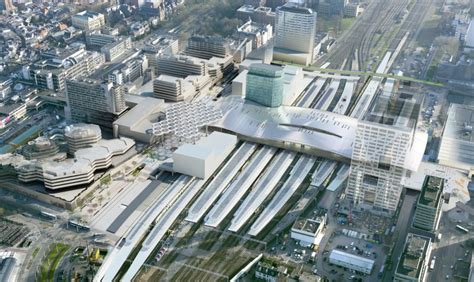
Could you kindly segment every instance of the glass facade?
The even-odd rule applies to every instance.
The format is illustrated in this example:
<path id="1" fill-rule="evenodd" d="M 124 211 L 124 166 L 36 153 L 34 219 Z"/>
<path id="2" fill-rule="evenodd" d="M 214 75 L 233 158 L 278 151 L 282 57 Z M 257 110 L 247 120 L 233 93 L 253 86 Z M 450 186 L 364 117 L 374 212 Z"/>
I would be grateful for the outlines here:
<path id="1" fill-rule="evenodd" d="M 250 66 L 247 76 L 246 95 L 246 99 L 268 107 L 277 107 L 281 106 L 283 98 L 283 89 L 284 85 L 283 72 L 283 68 L 274 65 L 258 64 L 254 64 Z"/>

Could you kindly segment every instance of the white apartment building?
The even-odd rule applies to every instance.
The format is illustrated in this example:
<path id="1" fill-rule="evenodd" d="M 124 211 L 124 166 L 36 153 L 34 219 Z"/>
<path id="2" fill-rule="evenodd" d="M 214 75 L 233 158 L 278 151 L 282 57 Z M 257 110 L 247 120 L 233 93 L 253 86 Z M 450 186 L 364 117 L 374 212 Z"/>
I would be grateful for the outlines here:
<path id="1" fill-rule="evenodd" d="M 104 15 L 99 13 L 88 11 L 87 10 L 78 13 L 72 17 L 72 25 L 77 28 L 83 30 L 90 30 L 88 31 L 96 30 L 100 30 L 105 24 L 105 19 Z"/>

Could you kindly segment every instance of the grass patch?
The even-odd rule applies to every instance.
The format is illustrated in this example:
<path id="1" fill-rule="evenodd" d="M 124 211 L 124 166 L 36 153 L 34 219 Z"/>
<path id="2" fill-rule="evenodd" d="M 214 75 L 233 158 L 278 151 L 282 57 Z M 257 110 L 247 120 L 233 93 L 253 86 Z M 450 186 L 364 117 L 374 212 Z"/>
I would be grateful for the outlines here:
<path id="1" fill-rule="evenodd" d="M 36 248 L 35 248 L 32 254 L 32 258 L 35 258 L 39 251 L 39 247 L 38 247 Z"/>
<path id="2" fill-rule="evenodd" d="M 39 281 L 54 281 L 54 274 L 62 258 L 69 248 L 69 245 L 64 244 L 60 243 L 50 245 L 51 251 L 46 257 L 41 266 L 41 273 Z"/>
<path id="3" fill-rule="evenodd" d="M 341 21 L 340 28 L 341 26 L 341 32 L 343 32 L 347 30 L 353 25 L 357 18 L 355 17 L 351 17 L 353 18 L 343 18 Z"/>

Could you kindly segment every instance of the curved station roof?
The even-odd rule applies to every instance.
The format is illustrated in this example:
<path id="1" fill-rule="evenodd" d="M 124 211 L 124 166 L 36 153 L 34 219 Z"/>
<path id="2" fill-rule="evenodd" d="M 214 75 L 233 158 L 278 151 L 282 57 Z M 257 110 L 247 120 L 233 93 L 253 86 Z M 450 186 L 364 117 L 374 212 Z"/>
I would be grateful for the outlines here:
<path id="1" fill-rule="evenodd" d="M 211 124 L 214 127 L 229 131 L 254 141 L 261 143 L 277 146 L 301 148 L 315 154 L 345 160 L 350 160 L 352 153 L 352 144 L 354 140 L 358 121 L 357 119 L 334 113 L 312 109 L 283 106 L 276 108 L 263 107 L 243 100 L 239 97 L 229 97 L 220 101 L 215 105 L 220 108 L 224 114 L 223 118 Z"/>

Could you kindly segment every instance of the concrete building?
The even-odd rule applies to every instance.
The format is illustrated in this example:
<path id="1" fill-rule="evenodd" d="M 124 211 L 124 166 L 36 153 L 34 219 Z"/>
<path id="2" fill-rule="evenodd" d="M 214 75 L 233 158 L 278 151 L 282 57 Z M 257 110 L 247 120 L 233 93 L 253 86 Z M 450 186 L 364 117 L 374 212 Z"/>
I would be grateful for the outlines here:
<path id="1" fill-rule="evenodd" d="M 403 282 L 407 281 L 412 282 L 425 281 L 425 277 L 430 259 L 432 247 L 431 239 L 425 237 L 410 233 L 408 233 L 406 241 L 404 246 L 404 250 L 398 263 L 395 274 L 394 281 L 399 282 L 403 281 Z"/>
<path id="2" fill-rule="evenodd" d="M 474 174 L 474 137 L 473 130 L 474 122 L 473 118 L 474 111 L 474 107 L 466 105 L 455 104 L 451 104 L 448 111 L 448 117 L 445 125 L 438 155 L 438 163 L 461 170 L 470 177 Z"/>
<path id="3" fill-rule="evenodd" d="M 177 54 L 179 51 L 179 40 L 171 36 L 165 36 L 153 37 L 146 40 L 144 45 L 141 49 L 143 50 L 144 54 L 148 59 L 150 67 L 153 68 L 153 72 L 157 75 L 157 60 L 162 54 L 173 55 Z"/>
<path id="4" fill-rule="evenodd" d="M 198 143 L 194 145 L 190 144 L 185 144 L 177 149 L 173 154 L 173 170 L 176 172 L 204 179 L 209 178 L 236 146 L 237 142 L 237 137 L 233 135 L 217 132 L 212 132 L 209 136 L 198 141 Z"/>
<path id="5" fill-rule="evenodd" d="M 86 44 L 89 48 L 94 47 L 101 47 L 110 43 L 112 43 L 116 41 L 117 40 L 117 36 L 109 34 L 105 34 L 99 31 L 93 31 L 91 32 L 86 32 L 85 34 Z"/>
<path id="6" fill-rule="evenodd" d="M 413 226 L 424 230 L 432 232 L 436 232 L 440 222 L 442 210 L 441 208 L 443 200 L 442 199 L 444 184 L 445 180 L 444 179 L 432 176 L 427 176 L 418 199 L 413 223 Z"/>
<path id="7" fill-rule="evenodd" d="M 308 247 L 312 245 L 319 245 L 320 240 L 322 239 L 323 233 L 322 233 L 327 221 L 327 215 L 324 211 L 311 218 L 298 219 L 294 224 L 291 229 L 291 238 L 295 240 L 299 241 L 300 245 L 304 247 Z"/>
<path id="8" fill-rule="evenodd" d="M 348 3 L 344 8 L 344 16 L 347 17 L 358 17 L 360 14 L 362 10 L 359 4 L 355 3 Z"/>
<path id="9" fill-rule="evenodd" d="M 92 146 L 101 140 L 102 138 L 101 130 L 99 126 L 94 124 L 86 124 L 78 123 L 70 125 L 65 128 L 65 135 L 69 153 L 72 155 L 78 150 L 83 148 L 87 148 Z"/>
<path id="10" fill-rule="evenodd" d="M 2 106 L 0 106 L 0 129 L 5 127 L 13 121 L 20 119 L 26 115 L 27 110 L 26 103 L 18 99 L 10 99 L 6 101 L 4 101 Z M 17 98 L 19 98 L 18 95 Z"/>
<path id="11" fill-rule="evenodd" d="M 126 62 L 121 68 L 117 69 L 112 72 L 108 74 L 108 81 L 121 85 L 129 83 L 133 83 L 135 81 L 139 78 L 144 76 L 148 68 L 148 58 L 144 55 L 140 55 Z"/>
<path id="12" fill-rule="evenodd" d="M 329 257 L 329 262 L 336 265 L 348 268 L 349 269 L 367 274 L 371 274 L 374 267 L 375 262 L 373 260 L 358 256 L 352 254 L 337 250 L 332 250 Z"/>
<path id="13" fill-rule="evenodd" d="M 95 52 L 86 51 L 83 45 L 62 50 L 54 50 L 54 52 L 44 53 L 43 55 L 46 59 L 40 60 L 30 66 L 23 67 L 23 73 L 24 79 L 32 81 L 38 88 L 47 89 L 59 92 L 65 90 L 66 79 L 72 79 L 84 76 L 89 76 L 100 66 L 105 62 L 105 58 L 103 54 Z"/>
<path id="14" fill-rule="evenodd" d="M 218 36 L 203 36 L 195 35 L 188 38 L 187 46 L 185 51 L 186 55 L 207 60 L 212 59 L 210 58 L 214 57 L 224 58 L 231 55 L 231 51 L 228 40 Z"/>
<path id="15" fill-rule="evenodd" d="M 283 74 L 283 68 L 278 66 L 262 64 L 252 64 L 247 75 L 246 90 L 246 99 L 268 107 L 278 107 L 282 104 L 283 98 L 283 87 L 284 83 Z"/>
<path id="16" fill-rule="evenodd" d="M 181 101 L 188 100 L 193 97 L 196 92 L 192 82 L 188 80 L 181 78 L 165 75 L 161 75 L 155 79 L 153 83 L 153 93 L 156 98 L 163 99 L 167 101 L 176 102 Z"/>
<path id="17" fill-rule="evenodd" d="M 252 49 L 256 49 L 262 46 L 267 44 L 273 37 L 273 29 L 272 25 L 268 24 L 262 24 L 254 22 L 251 19 L 237 29 L 236 33 L 232 36 L 238 40 L 242 40 L 247 39 L 252 41 Z"/>
<path id="18" fill-rule="evenodd" d="M 59 153 L 59 148 L 55 142 L 46 137 L 41 136 L 30 142 L 22 148 L 21 153 L 25 158 L 29 160 L 36 159 L 44 159 L 53 157 Z"/>
<path id="19" fill-rule="evenodd" d="M 115 138 L 122 137 L 127 137 L 137 141 L 149 144 L 156 142 L 158 139 L 150 132 L 155 121 L 163 114 L 164 108 L 164 102 L 163 100 L 150 97 L 146 97 L 133 95 L 126 95 L 127 104 L 131 109 L 124 114 L 113 123 L 113 132 Z"/>
<path id="20" fill-rule="evenodd" d="M 466 52 L 470 52 L 474 51 L 474 17 L 472 17 L 468 28 L 465 36 L 464 45 L 464 51 Z"/>
<path id="21" fill-rule="evenodd" d="M 105 56 L 106 61 L 113 61 L 122 55 L 128 50 L 132 49 L 132 45 L 131 38 L 129 37 L 119 37 L 113 42 L 109 43 L 105 45 L 101 48 L 101 51 Z"/>
<path id="22" fill-rule="evenodd" d="M 275 32 L 276 32 L 274 44 L 273 55 L 274 60 L 296 63 L 304 65 L 308 65 L 312 62 L 314 55 L 314 48 L 316 28 L 317 13 L 308 8 L 304 8 L 294 3 L 290 2 L 281 7 L 277 8 L 277 12 Z"/>
<path id="23" fill-rule="evenodd" d="M 345 195 L 359 208 L 372 210 L 387 214 L 391 214 L 396 210 L 403 187 L 401 183 L 406 170 L 416 171 L 421 160 L 427 140 L 426 134 L 417 131 L 417 122 L 423 97 L 417 93 L 417 88 L 411 88 L 407 86 L 390 92 L 382 92 L 376 97 L 375 102 L 369 108 L 362 122 L 358 122 L 353 148 L 350 173 Z"/>
<path id="24" fill-rule="evenodd" d="M 275 25 L 275 19 L 276 17 L 275 12 L 272 11 L 272 8 L 263 6 L 255 7 L 251 5 L 243 5 L 237 10 L 236 14 L 239 19 L 243 21 L 247 21 L 250 19 L 254 22 L 260 23 L 263 24 L 269 24 L 273 26 Z"/>
<path id="25" fill-rule="evenodd" d="M 102 126 L 112 128 L 112 122 L 115 120 L 127 109 L 124 98 L 125 90 L 123 86 L 117 85 L 110 82 L 108 83 L 90 79 L 79 79 L 75 80 L 67 80 L 66 85 L 66 93 L 68 106 L 71 112 L 71 118 L 78 121 L 97 124 Z"/>
<path id="26" fill-rule="evenodd" d="M 83 11 L 74 15 L 71 20 L 72 20 L 72 25 L 77 28 L 83 30 L 91 31 L 94 30 L 100 30 L 104 25 L 105 27 L 105 18 L 103 14 L 98 13 L 90 11 Z"/>
<path id="27" fill-rule="evenodd" d="M 208 69 L 206 60 L 196 58 L 182 55 L 177 56 L 171 55 L 161 55 L 157 60 L 157 73 L 161 75 L 162 74 L 178 77 L 185 78 L 191 75 L 204 76 L 208 74 Z"/>

